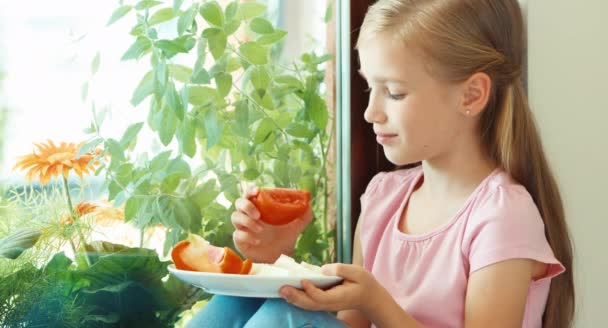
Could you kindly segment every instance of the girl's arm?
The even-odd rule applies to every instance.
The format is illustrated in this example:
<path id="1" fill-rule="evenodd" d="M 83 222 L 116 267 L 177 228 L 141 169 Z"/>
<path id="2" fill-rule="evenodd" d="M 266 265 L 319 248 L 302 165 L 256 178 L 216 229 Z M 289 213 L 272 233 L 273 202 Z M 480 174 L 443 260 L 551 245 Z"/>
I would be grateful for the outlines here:
<path id="1" fill-rule="evenodd" d="M 370 321 L 363 316 L 359 310 L 345 310 L 339 311 L 337 317 L 351 328 L 370 328 Z M 361 220 L 359 219 L 356 226 L 354 239 L 353 252 L 353 265 L 363 266 L 363 262 L 362 255 L 359 233 Z"/>
<path id="2" fill-rule="evenodd" d="M 465 327 L 469 328 L 484 327 L 522 327 L 529 286 L 532 279 L 543 276 L 546 270 L 546 265 L 527 259 L 511 259 L 491 265 L 470 274 L 467 290 L 465 309 Z"/>
<path id="3" fill-rule="evenodd" d="M 469 328 L 485 327 L 502 328 L 514 328 L 522 326 L 529 286 L 532 279 L 545 275 L 546 265 L 540 263 L 533 260 L 523 259 L 511 259 L 490 265 L 471 274 L 468 284 L 465 307 L 465 322 L 464 327 Z M 386 291 L 382 291 L 385 295 L 376 298 L 384 298 L 383 302 L 376 302 L 377 306 L 369 310 L 367 317 L 374 322 L 377 327 L 424 327 L 398 306 Z"/>

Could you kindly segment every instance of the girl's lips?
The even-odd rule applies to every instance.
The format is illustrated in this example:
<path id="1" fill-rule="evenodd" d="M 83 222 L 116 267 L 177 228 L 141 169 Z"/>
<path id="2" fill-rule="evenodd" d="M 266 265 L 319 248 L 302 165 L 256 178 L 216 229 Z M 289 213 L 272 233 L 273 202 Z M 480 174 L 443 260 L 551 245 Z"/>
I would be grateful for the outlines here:
<path id="1" fill-rule="evenodd" d="M 377 134 L 377 135 L 376 139 L 379 144 L 386 144 L 394 140 L 398 136 L 395 134 Z"/>

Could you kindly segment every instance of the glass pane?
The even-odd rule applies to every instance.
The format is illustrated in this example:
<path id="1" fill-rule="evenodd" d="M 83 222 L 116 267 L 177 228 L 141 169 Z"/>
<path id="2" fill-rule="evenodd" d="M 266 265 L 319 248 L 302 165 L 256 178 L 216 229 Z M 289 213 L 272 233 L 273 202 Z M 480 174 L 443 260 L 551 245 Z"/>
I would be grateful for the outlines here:
<path id="1" fill-rule="evenodd" d="M 234 249 L 232 216 L 236 201 L 250 186 L 304 190 L 311 193 L 312 222 L 300 233 L 292 253 L 286 232 L 265 240 L 279 252 L 265 259 L 287 253 L 295 259 L 317 265 L 335 261 L 335 210 L 334 81 L 331 30 L 326 0 L 305 1 L 129 1 L 122 2 L 61 0 L 30 5 L 0 1 L 0 258 L 0 322 L 19 325 L 78 326 L 88 324 L 127 325 L 133 319 L 155 326 L 183 326 L 211 295 L 174 277 L 166 268 L 176 262 L 170 250 L 194 233 L 217 247 Z M 210 257 L 213 267 L 225 272 L 220 258 Z M 259 259 L 242 251 L 239 256 Z"/>

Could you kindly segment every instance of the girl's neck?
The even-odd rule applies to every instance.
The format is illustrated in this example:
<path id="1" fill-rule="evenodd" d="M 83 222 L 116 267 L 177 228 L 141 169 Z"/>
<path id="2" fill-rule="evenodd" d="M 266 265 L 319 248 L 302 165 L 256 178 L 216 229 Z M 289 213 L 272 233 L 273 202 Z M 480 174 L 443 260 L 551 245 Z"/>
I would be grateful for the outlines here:
<path id="1" fill-rule="evenodd" d="M 445 200 L 468 197 L 485 178 L 498 166 L 488 157 L 480 144 L 468 143 L 463 142 L 444 154 L 422 162 L 422 166 L 424 178 L 416 191 L 420 194 L 430 199 L 439 200 Z"/>

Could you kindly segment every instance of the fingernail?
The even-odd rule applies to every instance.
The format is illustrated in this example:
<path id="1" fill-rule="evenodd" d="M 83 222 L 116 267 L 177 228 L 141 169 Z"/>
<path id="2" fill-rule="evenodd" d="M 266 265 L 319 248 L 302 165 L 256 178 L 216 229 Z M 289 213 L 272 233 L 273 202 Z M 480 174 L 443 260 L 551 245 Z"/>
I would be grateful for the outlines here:
<path id="1" fill-rule="evenodd" d="M 324 265 L 321 267 L 321 271 L 322 273 L 327 275 L 331 273 L 330 268 L 328 265 Z"/>
<path id="2" fill-rule="evenodd" d="M 279 293 L 281 297 L 284 297 L 285 298 L 290 296 L 290 291 L 288 289 L 284 288 L 282 288 Z"/>
<path id="3" fill-rule="evenodd" d="M 255 245 L 259 245 L 261 242 L 262 241 L 258 239 L 257 238 L 254 242 Z"/>

